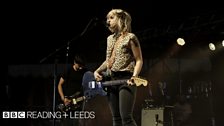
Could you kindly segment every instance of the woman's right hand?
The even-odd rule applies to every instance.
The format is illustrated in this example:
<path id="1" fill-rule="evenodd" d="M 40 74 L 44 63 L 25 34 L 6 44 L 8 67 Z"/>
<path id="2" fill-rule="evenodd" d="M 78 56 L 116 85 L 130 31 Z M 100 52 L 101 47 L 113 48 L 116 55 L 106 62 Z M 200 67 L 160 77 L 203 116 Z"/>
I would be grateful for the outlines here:
<path id="1" fill-rule="evenodd" d="M 69 105 L 71 102 L 71 100 L 67 98 L 64 98 L 64 103 L 65 105 Z"/>
<path id="2" fill-rule="evenodd" d="M 99 74 L 100 73 L 96 71 L 94 72 L 94 76 L 96 80 L 96 81 L 100 81 L 104 78 Z"/>

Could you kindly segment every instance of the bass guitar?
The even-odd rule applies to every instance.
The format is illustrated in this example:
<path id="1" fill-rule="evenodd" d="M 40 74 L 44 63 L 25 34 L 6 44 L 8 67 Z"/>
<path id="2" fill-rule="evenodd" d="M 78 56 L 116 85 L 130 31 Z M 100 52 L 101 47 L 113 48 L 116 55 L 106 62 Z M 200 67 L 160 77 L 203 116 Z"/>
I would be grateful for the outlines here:
<path id="1" fill-rule="evenodd" d="M 82 85 L 84 90 L 84 97 L 85 95 L 86 99 L 90 99 L 96 96 L 97 95 L 105 96 L 107 93 L 105 89 L 106 87 L 114 85 L 121 85 L 119 84 L 127 82 L 128 79 L 119 80 L 103 81 L 96 81 L 93 73 L 94 72 L 88 71 L 84 74 L 83 79 Z M 137 77 L 133 77 L 133 86 L 142 86 L 140 85 L 146 86 L 148 85 L 148 81 L 144 79 Z"/>

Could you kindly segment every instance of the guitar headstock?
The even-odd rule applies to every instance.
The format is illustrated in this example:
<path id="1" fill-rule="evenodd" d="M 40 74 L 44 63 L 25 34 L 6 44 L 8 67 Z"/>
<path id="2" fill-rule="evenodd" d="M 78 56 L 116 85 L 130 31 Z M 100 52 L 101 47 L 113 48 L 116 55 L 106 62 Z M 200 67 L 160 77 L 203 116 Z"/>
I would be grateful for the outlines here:
<path id="1" fill-rule="evenodd" d="M 148 81 L 145 79 L 143 79 L 139 77 L 132 77 L 133 80 L 136 86 L 142 86 L 140 85 L 147 86 L 148 85 Z"/>

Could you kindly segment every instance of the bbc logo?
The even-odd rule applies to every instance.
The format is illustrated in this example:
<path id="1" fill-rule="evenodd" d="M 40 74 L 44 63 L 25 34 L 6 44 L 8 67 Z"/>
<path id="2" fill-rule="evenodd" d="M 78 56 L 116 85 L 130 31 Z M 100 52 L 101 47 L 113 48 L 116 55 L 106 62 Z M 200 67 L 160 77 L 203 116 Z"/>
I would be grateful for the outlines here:
<path id="1" fill-rule="evenodd" d="M 5 111 L 1 114 L 3 114 L 2 117 L 5 118 L 25 118 L 25 112 L 24 111 L 20 111 L 16 112 L 18 111 L 14 111 L 8 112 L 10 111 Z"/>

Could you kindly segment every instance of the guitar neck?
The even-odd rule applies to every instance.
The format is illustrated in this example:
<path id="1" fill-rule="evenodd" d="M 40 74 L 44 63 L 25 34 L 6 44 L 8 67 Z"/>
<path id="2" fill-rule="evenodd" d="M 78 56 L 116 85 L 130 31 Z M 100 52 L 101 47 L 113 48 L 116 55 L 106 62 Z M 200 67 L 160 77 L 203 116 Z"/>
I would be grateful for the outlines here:
<path id="1" fill-rule="evenodd" d="M 127 82 L 128 79 L 125 79 L 121 80 L 117 80 L 107 81 L 100 83 L 104 86 L 108 86 L 119 85 L 123 83 Z"/>
<path id="2" fill-rule="evenodd" d="M 79 97 L 76 99 L 76 103 L 77 102 L 85 100 L 85 96 L 81 96 L 83 97 Z"/>
<path id="3" fill-rule="evenodd" d="M 73 97 L 72 102 L 74 105 L 81 101 L 85 100 L 87 98 L 84 96 L 80 96 L 82 97 L 74 98 Z"/>

